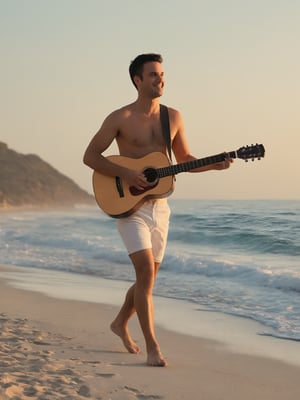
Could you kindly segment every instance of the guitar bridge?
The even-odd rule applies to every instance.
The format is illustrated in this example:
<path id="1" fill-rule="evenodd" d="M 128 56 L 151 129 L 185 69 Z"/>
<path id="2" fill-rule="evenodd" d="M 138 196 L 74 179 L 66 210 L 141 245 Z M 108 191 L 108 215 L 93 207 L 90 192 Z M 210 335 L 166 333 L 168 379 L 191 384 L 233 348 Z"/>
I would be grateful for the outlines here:
<path id="1" fill-rule="evenodd" d="M 121 179 L 119 176 L 116 176 L 115 178 L 117 190 L 118 190 L 119 196 L 120 198 L 124 197 L 124 193 L 122 184 Z"/>

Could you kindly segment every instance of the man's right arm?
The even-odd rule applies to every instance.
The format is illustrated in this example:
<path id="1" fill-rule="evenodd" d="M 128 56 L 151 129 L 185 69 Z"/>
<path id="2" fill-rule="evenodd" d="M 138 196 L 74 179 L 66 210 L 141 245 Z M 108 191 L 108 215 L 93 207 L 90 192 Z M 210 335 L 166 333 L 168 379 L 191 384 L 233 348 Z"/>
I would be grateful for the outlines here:
<path id="1" fill-rule="evenodd" d="M 100 172 L 100 173 L 112 176 L 120 175 L 121 171 L 120 172 L 121 167 L 111 162 L 105 157 L 102 154 L 111 144 L 116 137 L 118 133 L 117 112 L 112 112 L 104 121 L 100 129 L 94 136 L 90 142 L 84 154 L 83 162 L 92 169 Z"/>
<path id="2" fill-rule="evenodd" d="M 102 155 L 102 154 L 112 143 L 118 134 L 119 130 L 118 117 L 118 111 L 115 111 L 106 118 L 98 132 L 95 135 L 90 142 L 86 150 L 83 158 L 83 162 L 92 169 L 106 175 L 116 177 L 114 176 L 119 176 L 127 182 L 129 186 L 133 186 L 141 190 L 148 184 L 144 176 L 142 171 L 133 170 L 119 165 L 112 162 Z"/>

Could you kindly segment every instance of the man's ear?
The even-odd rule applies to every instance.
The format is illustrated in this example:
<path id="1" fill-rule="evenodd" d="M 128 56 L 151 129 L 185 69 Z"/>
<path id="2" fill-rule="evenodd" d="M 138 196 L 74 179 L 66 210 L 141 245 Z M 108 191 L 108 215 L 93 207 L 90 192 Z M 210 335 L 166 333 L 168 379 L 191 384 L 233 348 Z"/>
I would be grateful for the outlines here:
<path id="1" fill-rule="evenodd" d="M 138 86 L 138 85 L 141 81 L 141 78 L 137 75 L 136 74 L 133 78 L 135 85 Z"/>

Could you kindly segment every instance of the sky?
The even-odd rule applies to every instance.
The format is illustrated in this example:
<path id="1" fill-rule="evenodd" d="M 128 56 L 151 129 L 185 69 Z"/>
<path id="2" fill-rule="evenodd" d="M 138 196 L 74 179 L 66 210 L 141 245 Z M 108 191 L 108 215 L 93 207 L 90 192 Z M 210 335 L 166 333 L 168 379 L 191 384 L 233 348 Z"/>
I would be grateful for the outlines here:
<path id="1" fill-rule="evenodd" d="M 224 151 L 232 151 L 246 145 L 263 143 L 267 152 L 263 160 L 246 163 L 238 158 L 229 170 L 195 174 L 185 173 L 177 176 L 174 198 L 221 199 L 300 199 L 300 169 L 299 165 L 300 125 L 300 2 L 296 0 L 155 0 L 149 1 L 133 0 L 0 0 L 0 44 L 1 48 L 0 97 L 0 139 L 13 149 L 24 154 L 35 153 L 92 194 L 91 170 L 82 163 L 83 154 L 90 140 L 110 112 L 136 99 L 136 91 L 129 79 L 128 68 L 130 62 L 140 53 L 153 52 L 162 54 L 166 81 L 165 92 L 161 102 L 179 110 L 184 118 L 186 133 L 192 154 L 198 158 L 214 155 Z M 117 154 L 117 148 L 113 145 L 105 154 Z"/>

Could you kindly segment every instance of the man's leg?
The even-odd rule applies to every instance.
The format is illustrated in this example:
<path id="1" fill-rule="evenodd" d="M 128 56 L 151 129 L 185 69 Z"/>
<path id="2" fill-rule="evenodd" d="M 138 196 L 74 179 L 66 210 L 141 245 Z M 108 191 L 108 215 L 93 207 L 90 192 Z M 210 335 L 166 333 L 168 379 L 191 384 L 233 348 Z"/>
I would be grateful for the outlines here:
<path id="1" fill-rule="evenodd" d="M 134 296 L 135 288 L 136 284 L 131 286 L 126 295 L 124 303 L 115 319 L 111 324 L 111 330 L 122 339 L 124 345 L 127 350 L 131 353 L 137 354 L 140 353 L 140 349 L 136 343 L 132 339 L 129 333 L 128 327 L 128 323 L 130 318 L 135 312 L 134 301 Z"/>
<path id="2" fill-rule="evenodd" d="M 152 292 L 155 278 L 161 264 L 159 263 L 153 263 L 152 250 L 150 249 L 137 252 L 131 255 L 132 261 L 136 270 L 137 278 L 137 282 L 131 286 L 126 295 L 125 301 L 114 321 L 112 322 L 111 327 L 112 331 L 119 336 L 120 336 L 127 350 L 132 353 L 139 353 L 140 349 L 131 338 L 128 329 L 128 322 L 130 318 L 136 310 L 135 301 L 139 302 L 138 307 L 140 303 L 145 305 L 140 307 L 141 309 L 142 321 L 138 315 L 145 338 L 147 347 L 148 357 L 148 363 L 151 365 L 167 365 L 160 353 L 159 347 L 154 334 L 154 322 Z M 153 264 L 154 264 L 154 277 L 153 274 Z M 142 311 L 145 306 L 146 312 Z M 142 297 L 142 303 L 140 300 Z"/>
<path id="3" fill-rule="evenodd" d="M 160 351 L 160 348 L 155 336 L 154 325 L 154 317 L 153 298 L 152 296 L 155 279 L 157 271 L 153 258 L 152 249 L 146 249 L 134 253 L 130 256 L 136 271 L 136 281 L 134 293 L 134 306 L 145 338 L 147 353 L 147 364 L 153 366 L 164 366 L 167 364 Z"/>

